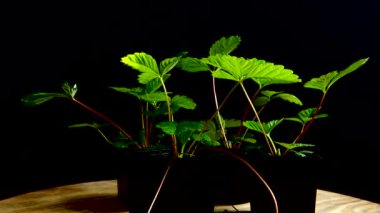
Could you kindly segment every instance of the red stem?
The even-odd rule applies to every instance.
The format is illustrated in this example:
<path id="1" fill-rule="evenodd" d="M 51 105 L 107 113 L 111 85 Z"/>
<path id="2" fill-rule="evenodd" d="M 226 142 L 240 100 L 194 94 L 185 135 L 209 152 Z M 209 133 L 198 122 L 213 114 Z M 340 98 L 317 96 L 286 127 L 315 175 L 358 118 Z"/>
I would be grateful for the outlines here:
<path id="1" fill-rule="evenodd" d="M 71 100 L 83 107 L 90 111 L 96 115 L 100 117 L 119 130 L 130 140 L 133 140 L 132 136 L 125 131 L 122 127 L 109 118 L 102 114 L 85 104 L 74 98 L 71 99 Z"/>

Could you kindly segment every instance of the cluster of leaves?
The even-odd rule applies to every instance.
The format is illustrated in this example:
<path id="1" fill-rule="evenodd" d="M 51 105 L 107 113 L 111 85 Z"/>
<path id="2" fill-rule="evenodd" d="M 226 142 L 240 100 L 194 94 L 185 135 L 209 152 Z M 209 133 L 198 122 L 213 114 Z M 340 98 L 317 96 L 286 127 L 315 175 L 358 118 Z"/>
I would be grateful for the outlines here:
<path id="1" fill-rule="evenodd" d="M 273 156 L 282 156 L 289 152 L 302 156 L 312 153 L 311 150 L 305 149 L 314 146 L 309 143 L 300 143 L 301 139 L 311 124 L 316 119 L 326 117 L 327 114 L 320 113 L 326 95 L 332 85 L 338 80 L 357 69 L 367 62 L 367 58 L 356 61 L 345 69 L 341 71 L 334 71 L 308 81 L 302 85 L 306 88 L 322 91 L 321 99 L 316 107 L 302 109 L 298 114 L 292 117 L 282 117 L 271 121 L 261 117 L 264 110 L 276 98 L 302 107 L 302 101 L 291 93 L 266 89 L 273 85 L 294 84 L 303 82 L 293 71 L 282 66 L 261 59 L 238 57 L 230 54 L 240 45 L 241 40 L 239 36 L 221 37 L 209 48 L 209 56 L 203 58 L 191 57 L 184 53 L 163 60 L 159 63 L 149 54 L 142 52 L 129 54 L 122 58 L 121 62 L 134 70 L 138 71 L 137 80 L 140 85 L 139 87 L 109 87 L 114 90 L 137 98 L 141 104 L 140 110 L 141 116 L 141 131 L 137 140 L 125 129 L 106 116 L 80 101 L 75 97 L 78 89 L 76 84 L 72 85 L 66 82 L 62 85 L 63 93 L 51 93 L 41 92 L 30 94 L 22 99 L 23 103 L 34 106 L 41 104 L 54 98 L 66 98 L 92 112 L 117 129 L 120 134 L 114 139 L 110 139 L 102 130 L 103 125 L 96 123 L 87 123 L 75 124 L 70 127 L 90 127 L 96 129 L 104 138 L 108 142 L 118 147 L 125 148 L 135 147 L 141 149 L 150 149 L 159 145 L 168 145 L 176 157 L 183 157 L 193 153 L 199 145 L 214 146 L 223 146 L 227 148 L 239 148 L 244 143 L 253 144 L 265 147 L 266 152 Z M 191 73 L 210 72 L 210 85 L 214 92 L 209 103 L 216 106 L 215 113 L 204 120 L 176 120 L 174 115 L 182 110 L 194 110 L 197 106 L 194 100 L 184 95 L 176 94 L 167 88 L 167 81 L 176 81 L 172 74 L 173 70 L 183 70 Z M 243 91 L 245 98 L 244 103 L 248 103 L 249 109 L 254 115 L 254 119 L 240 118 L 226 119 L 222 116 L 224 105 L 239 87 Z M 285 122 L 285 121 L 300 123 L 300 132 L 294 140 L 285 142 L 274 139 L 271 133 Z M 219 104 L 216 80 L 224 80 L 236 82 L 235 84 Z M 227 135 L 227 128 L 245 128 L 243 134 Z M 253 92 L 246 89 L 249 82 L 255 84 L 257 89 Z M 259 135 L 263 136 L 264 142 L 258 141 Z M 168 143 L 165 138 L 169 138 Z"/>
<path id="2" fill-rule="evenodd" d="M 360 59 L 341 71 L 333 71 L 310 80 L 303 84 L 304 88 L 317 90 L 321 92 L 321 97 L 315 107 L 303 108 L 295 116 L 287 117 L 285 110 L 283 117 L 272 120 L 266 120 L 261 115 L 265 107 L 271 103 L 273 99 L 278 99 L 301 106 L 304 104 L 296 95 L 282 91 L 275 91 L 268 89 L 271 85 L 294 84 L 298 84 L 302 82 L 299 76 L 289 69 L 287 69 L 283 66 L 260 59 L 239 57 L 231 55 L 231 52 L 237 48 L 241 41 L 240 36 L 233 36 L 222 38 L 213 44 L 209 51 L 209 56 L 202 58 L 187 57 L 182 59 L 177 67 L 189 72 L 210 72 L 213 81 L 209 84 L 213 87 L 215 103 L 218 103 L 215 80 L 216 79 L 231 81 L 235 82 L 235 86 L 231 88 L 230 92 L 216 109 L 219 132 L 224 135 L 221 138 L 224 145 L 229 148 L 237 147 L 233 144 L 240 146 L 239 142 L 245 142 L 258 143 L 257 133 L 263 136 L 265 143 L 259 143 L 259 147 L 264 144 L 266 152 L 273 156 L 283 156 L 290 152 L 296 155 L 303 157 L 314 152 L 307 149 L 315 144 L 299 142 L 315 119 L 327 117 L 326 113 L 320 113 L 327 93 L 333 84 L 343 77 L 357 69 L 367 62 L 368 58 Z M 237 127 L 236 120 L 225 120 L 221 114 L 223 105 L 238 86 L 241 88 L 254 115 L 253 119 L 247 120 L 246 116 L 240 119 L 238 125 L 246 128 L 245 132 L 240 136 L 238 135 L 228 136 L 226 128 Z M 271 133 L 286 121 L 295 122 L 300 124 L 300 130 L 298 135 L 290 141 L 283 142 L 272 138 Z M 245 84 L 254 83 L 257 89 L 252 92 L 247 91 Z M 227 124 L 232 121 L 234 124 Z M 253 135 L 248 133 L 253 131 Z M 277 110 L 282 111 L 279 107 Z"/>

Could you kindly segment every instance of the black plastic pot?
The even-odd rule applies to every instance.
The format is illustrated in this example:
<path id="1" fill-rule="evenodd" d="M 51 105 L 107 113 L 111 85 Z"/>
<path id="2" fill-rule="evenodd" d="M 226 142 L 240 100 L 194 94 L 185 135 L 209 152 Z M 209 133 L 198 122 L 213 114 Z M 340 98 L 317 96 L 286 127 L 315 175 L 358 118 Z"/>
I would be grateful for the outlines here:
<path id="1" fill-rule="evenodd" d="M 264 160 L 250 160 L 251 164 L 256 166 L 257 169 L 269 185 L 271 188 L 277 200 L 278 206 L 279 213 L 314 213 L 315 211 L 316 196 L 317 184 L 319 173 L 320 160 L 312 159 L 269 159 Z M 268 194 L 268 190 L 261 185 L 251 185 L 252 191 L 255 191 L 251 195 L 251 207 L 254 212 L 275 212 L 273 202 Z M 262 196 L 266 193 L 267 196 Z"/>
<path id="2" fill-rule="evenodd" d="M 279 213 L 315 213 L 316 192 L 321 160 L 317 159 L 278 159 L 253 157 L 249 158 L 243 157 L 249 165 L 228 154 L 222 153 L 215 154 L 214 150 L 213 153 L 202 153 L 200 158 L 178 159 L 172 162 L 168 175 L 154 204 L 152 204 L 167 167 L 170 163 L 168 156 L 137 155 L 129 158 L 125 173 L 118 178 L 118 190 L 119 198 L 131 213 L 146 213 L 150 207 L 152 213 L 170 213 L 174 212 L 189 213 L 213 213 L 215 205 L 231 205 L 251 202 L 251 212 L 258 213 L 265 213 L 276 212 L 276 206 L 269 190 L 250 168 L 251 165 L 264 179 L 271 189 L 275 196 Z"/>
<path id="3" fill-rule="evenodd" d="M 317 185 L 320 174 L 321 159 L 310 159 L 306 158 L 290 159 L 259 158 L 255 157 L 247 160 L 252 167 L 257 171 L 268 185 L 270 189 L 270 191 L 254 172 L 240 162 L 236 162 L 236 160 L 224 160 L 224 172 L 219 173 L 218 176 L 223 176 L 220 184 L 219 195 L 223 195 L 217 201 L 223 205 L 230 204 L 237 204 L 250 202 L 252 212 L 257 213 L 263 213 L 276 212 L 276 207 L 280 213 L 314 213 L 315 209 Z M 271 191 L 274 195 L 277 205 L 275 203 Z"/>
<path id="4" fill-rule="evenodd" d="M 212 178 L 208 173 L 209 166 L 207 165 L 207 161 L 195 158 L 189 159 L 178 159 L 171 161 L 168 156 L 154 156 L 153 155 L 142 155 L 128 156 L 128 166 L 125 171 L 118 179 L 118 195 L 121 201 L 128 210 L 132 213 L 147 213 L 150 208 L 152 213 L 195 213 L 212 213 L 214 209 L 213 194 L 215 190 Z M 152 204 L 165 173 L 170 163 L 170 168 L 154 203 Z"/>
<path id="5" fill-rule="evenodd" d="M 250 202 L 251 212 L 258 213 L 267 213 L 276 212 L 276 208 L 281 213 L 315 213 L 316 194 L 318 182 L 322 165 L 322 159 L 313 157 L 307 158 L 274 158 L 257 155 L 244 155 L 240 153 L 232 153 L 219 155 L 214 159 L 213 174 L 218 186 L 215 195 L 215 205 L 227 205 L 240 204 Z M 266 186 L 260 178 L 255 173 L 252 169 L 258 172 L 268 186 Z M 240 157 L 244 160 L 242 161 L 238 159 L 232 155 Z M 274 199 L 271 193 L 274 194 Z M 274 200 L 275 198 L 277 205 Z"/>

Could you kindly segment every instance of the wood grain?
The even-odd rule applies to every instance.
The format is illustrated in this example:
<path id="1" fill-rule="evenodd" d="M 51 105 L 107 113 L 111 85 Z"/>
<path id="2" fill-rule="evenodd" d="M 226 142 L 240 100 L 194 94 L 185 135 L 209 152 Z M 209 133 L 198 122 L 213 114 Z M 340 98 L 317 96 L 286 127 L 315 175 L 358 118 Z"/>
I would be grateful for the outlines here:
<path id="1" fill-rule="evenodd" d="M 27 193 L 6 199 L 0 201 L 0 213 L 65 213 L 69 212 L 104 213 L 128 213 L 123 208 L 117 197 L 117 185 L 115 180 L 100 181 L 81 183 L 56 187 Z M 380 204 L 374 203 L 349 196 L 317 189 L 316 213 L 380 213 Z M 241 204 L 233 207 L 229 206 L 217 206 L 214 212 L 223 212 L 227 209 L 230 213 L 236 208 L 242 211 L 249 210 L 249 204 Z"/>

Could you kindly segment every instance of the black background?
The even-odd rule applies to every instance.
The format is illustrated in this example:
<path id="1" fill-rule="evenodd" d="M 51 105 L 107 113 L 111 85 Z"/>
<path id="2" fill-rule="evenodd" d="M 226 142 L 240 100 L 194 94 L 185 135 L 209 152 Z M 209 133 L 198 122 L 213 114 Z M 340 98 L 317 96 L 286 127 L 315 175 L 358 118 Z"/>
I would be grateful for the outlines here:
<path id="1" fill-rule="evenodd" d="M 27 191 L 62 184 L 98 179 L 111 178 L 115 168 L 114 150 L 107 145 L 92 131 L 67 129 L 67 125 L 92 117 L 71 104 L 57 101 L 35 108 L 24 108 L 20 102 L 22 96 L 35 91 L 58 91 L 63 81 L 79 83 L 81 99 L 110 115 L 128 114 L 135 103 L 121 99 L 105 88 L 111 85 L 118 85 L 130 81 L 120 60 L 121 56 L 138 51 L 145 51 L 159 59 L 170 57 L 185 50 L 196 56 L 206 56 L 210 45 L 222 36 L 240 35 L 243 41 L 236 53 L 249 57 L 256 57 L 282 64 L 306 78 L 345 67 L 354 61 L 369 56 L 369 62 L 357 72 L 337 84 L 329 95 L 324 109 L 330 113 L 330 117 L 315 128 L 312 137 L 319 140 L 320 154 L 330 161 L 325 169 L 325 179 L 321 179 L 321 187 L 375 201 L 380 202 L 378 168 L 380 147 L 378 132 L 379 114 L 375 104 L 378 94 L 380 5 L 373 0 L 293 1 L 246 1 L 242 0 L 228 1 L 127 1 L 115 3 L 77 2 L 16 2 L 1 6 L 1 100 L 0 159 L 0 199 Z M 189 84 L 189 89 L 201 90 L 196 85 Z M 119 120 L 129 126 L 128 120 Z"/>

